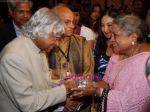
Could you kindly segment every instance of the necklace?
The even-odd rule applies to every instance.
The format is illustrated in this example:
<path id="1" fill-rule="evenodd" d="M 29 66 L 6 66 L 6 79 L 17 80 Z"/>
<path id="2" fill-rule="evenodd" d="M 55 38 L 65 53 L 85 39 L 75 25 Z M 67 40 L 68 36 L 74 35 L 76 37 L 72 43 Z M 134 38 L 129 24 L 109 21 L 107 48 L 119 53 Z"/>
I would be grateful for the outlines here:
<path id="1" fill-rule="evenodd" d="M 59 67 L 59 71 L 60 75 L 62 78 L 66 78 L 66 76 L 70 74 L 70 68 L 69 64 L 70 60 L 69 56 L 71 43 L 71 39 L 69 39 L 68 46 L 66 44 L 66 50 L 64 50 L 59 47 L 58 46 L 58 50 L 59 50 L 61 55 L 60 56 L 58 59 L 59 61 L 58 60 Z M 63 56 L 65 59 L 64 61 L 62 58 Z M 65 48 L 64 46 L 63 48 Z"/>
<path id="2" fill-rule="evenodd" d="M 70 46 L 71 40 L 69 39 L 68 49 L 67 50 L 67 54 L 65 54 L 65 53 L 59 46 L 58 48 L 62 55 L 64 56 L 68 63 L 69 63 L 70 60 L 69 57 Z"/>

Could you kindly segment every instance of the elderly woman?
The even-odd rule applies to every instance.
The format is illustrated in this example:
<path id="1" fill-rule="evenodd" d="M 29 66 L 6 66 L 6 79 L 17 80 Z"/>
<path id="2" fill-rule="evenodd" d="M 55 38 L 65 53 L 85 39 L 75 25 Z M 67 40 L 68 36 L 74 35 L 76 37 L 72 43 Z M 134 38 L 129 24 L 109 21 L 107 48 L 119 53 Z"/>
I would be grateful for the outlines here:
<path id="1" fill-rule="evenodd" d="M 72 95 L 73 99 L 75 97 L 87 96 L 93 94 L 97 96 L 99 100 L 98 101 L 98 112 L 102 111 L 113 112 L 149 112 L 148 107 L 149 109 L 150 99 L 150 86 L 147 80 L 145 71 L 145 67 L 147 60 L 150 55 L 150 46 L 144 43 L 143 37 L 147 36 L 146 35 L 145 33 L 143 34 L 144 25 L 138 17 L 131 15 L 126 15 L 126 16 L 115 19 L 112 29 L 113 37 L 112 35 L 111 40 L 113 44 L 113 50 L 115 54 L 111 56 L 103 81 L 99 82 L 99 84 L 95 84 L 94 88 L 90 85 L 83 89 L 74 89 L 74 91 L 77 91 Z"/>
<path id="2" fill-rule="evenodd" d="M 5 47 L 1 53 L 0 58 L 0 112 L 31 112 L 42 111 L 49 107 L 54 105 L 58 103 L 64 102 L 66 99 L 66 90 L 70 89 L 72 83 L 65 83 L 66 86 L 62 85 L 54 88 L 52 88 L 51 82 L 51 78 L 46 58 L 44 51 L 48 50 L 50 51 L 53 47 L 53 46 L 57 45 L 60 37 L 64 31 L 64 24 L 58 15 L 52 11 L 46 8 L 42 8 L 35 13 L 24 27 L 24 36 L 18 37 L 12 41 Z"/>

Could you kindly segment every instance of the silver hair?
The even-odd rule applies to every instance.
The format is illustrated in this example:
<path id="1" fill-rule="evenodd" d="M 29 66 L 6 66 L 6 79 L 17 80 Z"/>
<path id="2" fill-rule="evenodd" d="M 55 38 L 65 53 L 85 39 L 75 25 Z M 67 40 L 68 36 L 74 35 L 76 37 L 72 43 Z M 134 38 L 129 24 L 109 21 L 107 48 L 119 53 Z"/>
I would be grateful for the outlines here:
<path id="1" fill-rule="evenodd" d="M 14 11 L 16 8 L 16 3 L 29 3 L 32 9 L 33 3 L 31 0 L 7 0 L 8 8 L 10 11 Z"/>
<path id="2" fill-rule="evenodd" d="M 138 40 L 136 40 L 140 43 L 144 42 L 145 41 L 145 37 L 143 36 L 147 36 L 143 33 L 147 33 L 145 31 L 146 27 L 144 23 L 141 19 L 136 16 L 132 15 L 124 15 L 126 16 L 121 16 L 115 19 L 114 22 L 114 23 L 118 25 L 121 29 L 122 30 L 127 33 L 128 36 L 134 33 L 137 33 L 138 35 Z"/>
<path id="3" fill-rule="evenodd" d="M 140 34 L 140 30 L 139 27 L 141 23 L 141 21 L 138 17 L 131 15 L 127 15 L 125 16 L 119 17 L 114 20 L 114 24 L 115 23 L 124 31 L 129 35 L 133 34 L 131 33 L 139 32 Z"/>
<path id="4" fill-rule="evenodd" d="M 42 8 L 40 9 L 34 13 L 30 20 L 24 25 L 23 26 L 22 28 L 25 36 L 33 39 L 37 37 L 44 38 L 46 38 L 49 32 L 50 33 L 52 34 L 52 36 L 57 37 L 61 37 L 61 36 L 64 32 L 64 22 L 62 20 L 55 12 L 50 9 L 46 8 Z"/>

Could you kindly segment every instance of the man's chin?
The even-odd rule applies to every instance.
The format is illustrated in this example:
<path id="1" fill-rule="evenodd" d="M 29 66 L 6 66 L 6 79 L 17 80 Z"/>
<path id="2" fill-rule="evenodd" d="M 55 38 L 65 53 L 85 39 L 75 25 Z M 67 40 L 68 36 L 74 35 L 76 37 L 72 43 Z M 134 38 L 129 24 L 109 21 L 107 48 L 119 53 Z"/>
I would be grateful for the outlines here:
<path id="1" fill-rule="evenodd" d="M 51 46 L 46 49 L 44 50 L 48 53 L 50 53 L 53 49 L 55 46 Z"/>
<path id="2" fill-rule="evenodd" d="M 73 34 L 73 32 L 71 32 L 64 35 L 66 37 L 71 37 Z"/>

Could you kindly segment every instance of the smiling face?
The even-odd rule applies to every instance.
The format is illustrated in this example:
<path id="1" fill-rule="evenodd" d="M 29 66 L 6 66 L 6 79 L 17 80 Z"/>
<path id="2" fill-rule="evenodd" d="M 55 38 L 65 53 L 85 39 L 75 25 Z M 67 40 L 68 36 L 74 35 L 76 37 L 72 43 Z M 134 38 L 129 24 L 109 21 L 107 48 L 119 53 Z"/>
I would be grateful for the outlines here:
<path id="1" fill-rule="evenodd" d="M 23 25 L 30 19 L 31 15 L 31 4 L 28 2 L 17 2 L 16 5 L 16 9 L 15 7 L 14 11 L 10 11 L 11 16 L 13 17 L 14 21 L 18 27 L 21 27 Z"/>
<path id="2" fill-rule="evenodd" d="M 73 13 L 68 13 L 64 14 L 64 19 L 63 19 L 65 23 L 64 30 L 65 28 L 65 36 L 69 37 L 73 35 L 75 25 L 74 24 L 74 17 Z"/>
<path id="3" fill-rule="evenodd" d="M 71 37 L 73 35 L 75 26 L 74 23 L 74 14 L 69 8 L 65 7 L 61 6 L 63 7 L 59 6 L 61 7 L 57 6 L 59 7 L 54 8 L 54 11 L 61 17 L 65 24 L 64 27 L 65 32 L 64 35 L 66 37 Z"/>
<path id="4" fill-rule="evenodd" d="M 133 46 L 131 43 L 136 41 L 135 34 L 131 34 L 130 36 L 126 35 L 128 34 L 122 30 L 115 24 L 113 24 L 112 29 L 112 34 L 111 39 L 113 48 L 113 52 L 117 54 L 123 54 L 124 55 L 125 54 L 130 55 L 131 52 L 130 51 Z"/>
<path id="5" fill-rule="evenodd" d="M 110 39 L 112 34 L 111 31 L 111 30 L 113 23 L 113 18 L 107 15 L 105 15 L 102 17 L 101 24 L 102 28 L 101 26 L 102 30 L 102 32 L 103 32 L 106 38 Z"/>

